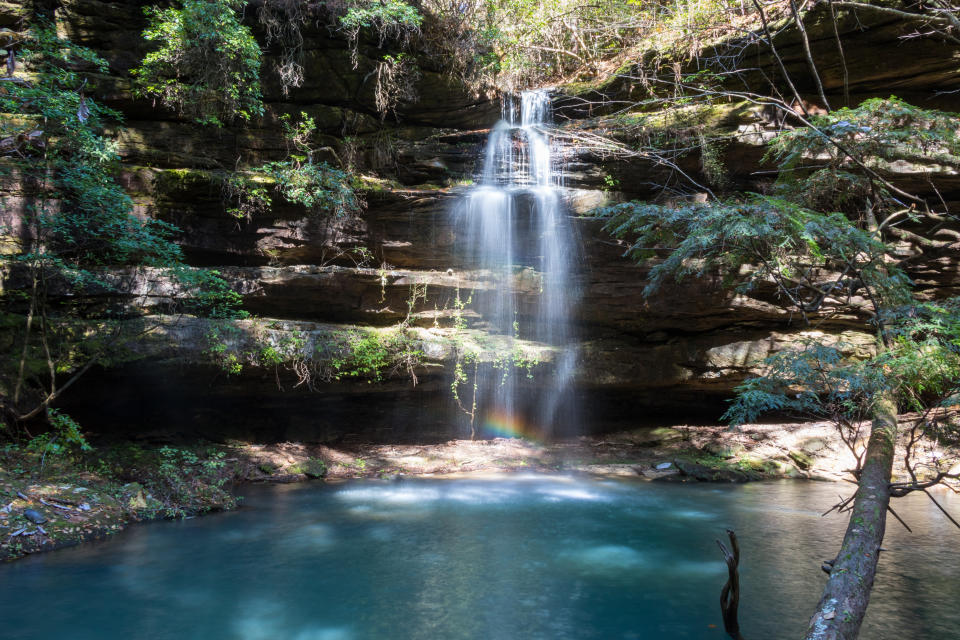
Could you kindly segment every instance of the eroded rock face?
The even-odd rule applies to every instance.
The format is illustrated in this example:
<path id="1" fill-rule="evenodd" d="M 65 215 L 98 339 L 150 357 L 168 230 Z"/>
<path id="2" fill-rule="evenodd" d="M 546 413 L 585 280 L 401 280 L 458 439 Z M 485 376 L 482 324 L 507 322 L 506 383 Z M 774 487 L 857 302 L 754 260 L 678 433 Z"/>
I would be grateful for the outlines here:
<path id="1" fill-rule="evenodd" d="M 180 241 L 191 263 L 217 267 L 259 320 L 237 324 L 240 340 L 249 353 L 297 335 L 314 348 L 336 332 L 364 326 L 385 329 L 404 320 L 423 355 L 413 384 L 408 372 L 395 372 L 382 382 L 320 380 L 306 386 L 284 365 L 269 365 L 251 358 L 240 374 L 228 375 L 211 361 L 208 323 L 190 318 L 160 322 L 129 363 L 90 373 L 64 402 L 82 423 L 157 435 L 174 433 L 273 441 L 365 438 L 387 440 L 445 439 L 469 434 L 448 392 L 457 352 L 465 338 L 490 343 L 484 320 L 469 305 L 458 312 L 465 326 L 455 330 L 455 299 L 480 300 L 501 283 L 464 260 L 453 209 L 474 172 L 489 127 L 499 118 L 498 102 L 473 96 L 422 61 L 419 102 L 399 108 L 399 122 L 381 121 L 374 108 L 369 72 L 381 53 L 372 42 L 362 44 L 359 69 L 353 70 L 346 44 L 322 27 L 306 32 L 306 84 L 284 97 L 264 62 L 266 117 L 250 126 L 212 131 L 132 97 L 128 72 L 142 58 L 143 1 L 116 4 L 92 0 L 63 0 L 57 4 L 57 22 L 69 37 L 102 53 L 112 68 L 94 89 L 106 103 L 125 112 L 126 121 L 118 136 L 123 165 L 120 179 L 133 198 L 137 214 L 165 219 L 182 229 Z M 652 197 L 669 178 L 669 171 L 643 158 L 616 158 L 576 148 L 565 158 L 568 207 L 582 248 L 570 286 L 580 290 L 575 391 L 591 408 L 584 430 L 626 427 L 661 410 L 702 411 L 716 419 L 733 387 L 755 371 L 761 359 L 806 337 L 811 329 L 779 308 L 773 289 L 735 296 L 710 278 L 693 279 L 645 298 L 646 271 L 621 257 L 627 246 L 605 234 L 589 210 L 624 198 Z M 312 215 L 275 197 L 274 207 L 243 221 L 228 217 L 221 187 L 224 172 L 282 158 L 285 153 L 278 117 L 303 111 L 315 119 L 330 162 L 347 161 L 372 176 L 363 215 L 336 218 Z M 960 85 L 958 51 L 926 40 L 899 40 L 903 28 L 884 18 L 843 22 L 851 92 L 857 97 L 895 93 L 921 96 Z M 765 145 L 780 124 L 746 103 L 707 113 L 711 125 L 732 135 L 722 154 L 732 181 L 743 188 L 757 188 Z M 115 272 L 119 292 L 102 292 L 102 306 L 136 304 L 146 315 L 167 312 L 181 304 L 187 294 L 164 274 L 149 270 Z M 638 86 L 622 80 L 556 103 L 572 131 L 609 129 L 604 104 L 640 96 Z M 960 294 L 960 270 L 954 249 L 919 256 L 908 267 L 924 298 Z M 960 201 L 960 167 L 903 163 L 879 168 L 899 185 L 922 191 L 935 183 L 947 202 Z M 30 196 L 21 191 L 16 175 L 0 176 L 4 251 L 13 251 L 30 233 L 21 221 Z M 854 354 L 865 355 L 873 342 L 859 318 L 829 313 L 816 328 Z M 533 243 L 521 254 L 510 284 L 517 293 L 519 315 L 528 320 L 540 289 Z M 832 59 L 832 36 L 814 15 L 810 29 L 818 62 Z M 788 29 L 777 44 L 789 68 L 799 72 L 805 64 L 799 43 Z M 527 345 L 537 352 L 542 374 L 522 384 L 542 385 L 553 365 L 549 349 Z M 836 64 L 825 62 L 821 70 L 831 97 L 842 91 Z M 15 26 L 22 2 L 0 2 L 0 26 Z M 685 156 L 678 164 L 692 175 L 702 176 L 701 158 Z M 895 45 L 897 69 L 876 61 Z M 19 287 L 16 271 L 3 274 L 4 289 Z M 412 311 L 407 307 L 414 286 L 423 289 Z M 773 64 L 761 54 L 759 68 Z"/>
<path id="2" fill-rule="evenodd" d="M 812 54 L 827 97 L 833 108 L 854 105 L 869 97 L 888 97 L 893 94 L 915 104 L 952 111 L 957 111 L 958 97 L 947 92 L 960 86 L 960 45 L 939 37 L 917 37 L 917 22 L 904 21 L 895 16 L 866 9 L 838 10 L 837 32 L 841 38 L 844 56 L 841 61 L 828 5 L 820 4 L 803 14 Z M 560 114 L 575 119 L 602 115 L 623 109 L 624 104 L 648 97 L 652 86 L 655 91 L 661 79 L 661 94 L 671 93 L 676 61 L 680 66 L 679 73 L 692 73 L 710 65 L 718 73 L 729 71 L 735 63 L 741 68 L 730 84 L 732 89 L 769 95 L 771 77 L 784 96 L 790 93 L 763 33 L 747 33 L 739 37 L 717 43 L 703 50 L 695 61 L 661 59 L 653 50 L 624 69 L 626 73 L 592 84 L 574 86 L 566 99 L 558 103 Z M 816 104 L 814 79 L 810 73 L 800 33 L 785 21 L 770 26 L 776 34 L 773 43 L 793 83 L 804 98 Z M 844 70 L 852 105 L 845 105 Z"/>
<path id="3" fill-rule="evenodd" d="M 449 389 L 458 353 L 465 348 L 474 349 L 484 367 L 502 358 L 502 344 L 481 329 L 411 327 L 402 332 L 408 348 L 418 354 L 412 369 L 385 367 L 382 380 L 370 384 L 369 376 L 330 379 L 330 354 L 358 325 L 262 319 L 224 322 L 173 316 L 140 319 L 145 337 L 133 343 L 125 364 L 89 373 L 62 407 L 79 419 L 87 418 L 104 433 L 116 433 L 133 428 L 144 437 L 200 435 L 218 440 L 227 437 L 277 441 L 333 442 L 362 434 L 371 438 L 438 441 L 470 435 L 468 421 L 452 400 Z M 676 411 L 682 401 L 685 420 L 718 415 L 730 388 L 752 373 L 762 359 L 812 332 L 758 334 L 749 338 L 740 333 L 705 335 L 664 342 L 640 342 L 623 336 L 581 341 L 574 389 L 591 410 L 577 429 L 601 431 L 654 420 L 659 413 Z M 509 345 L 536 362 L 527 372 L 513 371 L 517 383 L 532 393 L 551 382 L 556 353 L 550 347 L 520 340 Z M 868 354 L 874 341 L 870 334 L 849 331 L 818 337 L 840 342 L 851 356 Z M 232 372 L 216 365 L 211 354 L 220 343 L 219 357 L 234 353 L 243 369 Z M 566 425 L 546 435 L 565 436 L 578 433 Z M 283 362 L 275 363 L 267 353 L 270 346 L 283 353 Z"/>

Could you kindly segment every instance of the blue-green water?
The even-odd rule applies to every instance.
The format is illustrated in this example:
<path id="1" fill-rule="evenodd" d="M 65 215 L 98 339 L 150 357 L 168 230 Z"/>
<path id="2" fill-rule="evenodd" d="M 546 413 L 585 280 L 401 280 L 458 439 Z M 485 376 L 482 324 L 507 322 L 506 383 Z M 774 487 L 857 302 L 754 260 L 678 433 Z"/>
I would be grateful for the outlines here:
<path id="1" fill-rule="evenodd" d="M 741 621 L 747 639 L 800 638 L 824 581 L 819 561 L 834 555 L 845 525 L 842 517 L 819 517 L 846 487 L 817 483 L 785 482 L 738 486 L 672 485 L 541 476 L 486 479 L 370 481 L 247 489 L 246 507 L 240 511 L 184 521 L 136 526 L 112 540 L 38 556 L 0 567 L 0 637 L 43 639 L 433 640 L 676 638 L 723 639 L 718 602 L 726 571 L 714 541 L 730 526 L 738 530 L 743 554 Z M 960 637 L 960 558 L 955 550 L 960 537 L 923 497 L 900 500 L 897 511 L 916 531 L 910 535 L 892 521 L 863 637 L 870 640 Z M 960 499 L 943 499 L 960 508 Z"/>

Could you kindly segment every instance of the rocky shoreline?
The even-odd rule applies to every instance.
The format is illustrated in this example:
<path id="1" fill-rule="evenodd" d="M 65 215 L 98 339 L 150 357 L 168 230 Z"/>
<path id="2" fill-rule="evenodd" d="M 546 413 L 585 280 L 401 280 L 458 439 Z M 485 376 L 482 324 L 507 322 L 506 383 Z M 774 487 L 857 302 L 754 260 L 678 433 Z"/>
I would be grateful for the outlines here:
<path id="1" fill-rule="evenodd" d="M 236 507 L 244 483 L 285 483 L 321 480 L 333 482 L 356 478 L 396 479 L 405 476 L 450 476 L 466 474 L 528 472 L 589 474 L 662 482 L 743 482 L 783 478 L 842 482 L 855 461 L 829 423 L 747 424 L 734 430 L 721 426 L 677 426 L 641 429 L 550 443 L 511 438 L 416 445 L 365 444 L 334 446 L 287 443 L 256 445 L 242 443 L 208 444 L 179 449 L 165 446 L 154 450 L 126 444 L 100 448 L 97 453 L 97 467 L 49 463 L 42 480 L 28 467 L 31 458 L 7 451 L 0 472 L 0 560 L 11 560 L 35 553 L 54 550 L 113 535 L 133 523 L 156 519 L 190 517 Z M 947 454 L 932 448 L 919 454 L 924 461 Z"/>

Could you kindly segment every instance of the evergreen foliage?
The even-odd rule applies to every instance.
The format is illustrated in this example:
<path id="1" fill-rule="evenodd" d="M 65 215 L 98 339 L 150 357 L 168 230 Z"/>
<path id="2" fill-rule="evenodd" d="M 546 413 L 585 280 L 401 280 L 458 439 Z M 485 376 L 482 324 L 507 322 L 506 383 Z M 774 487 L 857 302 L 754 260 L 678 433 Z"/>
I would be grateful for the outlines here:
<path id="1" fill-rule="evenodd" d="M 315 130 L 315 120 L 301 111 L 299 122 L 292 123 L 289 115 L 282 116 L 281 121 L 288 150 L 288 158 L 282 161 L 267 163 L 260 170 L 276 180 L 276 188 L 288 202 L 302 205 L 311 212 L 321 211 L 338 216 L 354 213 L 362 207 L 356 192 L 357 180 L 348 173 L 332 166 L 326 162 L 315 162 L 314 157 L 317 150 L 312 141 Z"/>
<path id="2" fill-rule="evenodd" d="M 766 158 L 776 160 L 781 168 L 778 184 L 781 193 L 819 210 L 838 210 L 857 215 L 866 208 L 899 205 L 903 194 L 895 193 L 874 171 L 894 162 L 938 163 L 960 167 L 960 132 L 957 125 L 960 115 L 915 107 L 891 95 L 888 99 L 870 98 L 855 108 L 842 108 L 823 115 L 811 116 L 811 127 L 800 127 L 782 132 L 772 142 Z"/>
<path id="3" fill-rule="evenodd" d="M 292 157 L 285 161 L 268 163 L 261 169 L 276 181 L 276 188 L 288 202 L 299 204 L 312 212 L 323 212 L 328 215 L 343 216 L 359 209 L 360 205 L 352 185 L 355 181 L 351 175 L 324 162 L 313 162 L 301 157 Z"/>
<path id="4" fill-rule="evenodd" d="M 851 302 L 860 289 L 884 303 L 897 304 L 909 298 L 909 280 L 896 266 L 886 263 L 887 246 L 876 234 L 856 227 L 841 213 L 819 213 L 784 199 L 753 195 L 744 200 L 684 204 L 674 207 L 638 202 L 625 203 L 602 209 L 599 213 L 607 218 L 606 228 L 616 236 L 633 240 L 626 254 L 640 262 L 666 253 L 652 266 L 646 295 L 654 294 L 666 281 L 721 272 L 726 283 L 741 292 L 746 292 L 771 279 L 777 284 L 787 306 L 803 313 L 815 312 L 829 298 Z"/>
<path id="5" fill-rule="evenodd" d="M 840 309 L 858 315 L 879 338 L 873 356 L 850 358 L 851 348 L 824 335 L 769 357 L 763 375 L 744 381 L 725 417 L 736 423 L 754 420 L 770 410 L 830 420 L 839 426 L 852 451 L 862 423 L 873 415 L 875 403 L 895 399 L 901 411 L 919 411 L 926 434 L 941 438 L 957 436 L 947 416 L 960 391 L 960 317 L 956 298 L 937 303 L 919 302 L 912 297 L 911 285 L 887 239 L 889 221 L 903 215 L 916 218 L 913 208 L 901 209 L 901 194 L 872 168 L 905 157 L 916 161 L 955 162 L 958 146 L 956 119 L 949 114 L 920 109 L 896 99 L 867 101 L 855 109 L 844 109 L 814 118 L 811 126 L 782 132 L 773 142 L 768 156 L 777 160 L 781 171 L 776 196 L 750 195 L 742 199 L 665 206 L 640 202 L 623 203 L 601 210 L 607 229 L 617 237 L 630 239 L 627 256 L 652 263 L 646 295 L 653 295 L 666 282 L 718 274 L 736 291 L 764 294 L 761 287 L 771 287 L 779 304 L 810 322 L 815 315 Z"/>
<path id="6" fill-rule="evenodd" d="M 780 412 L 804 418 L 826 419 L 837 425 L 851 442 L 860 431 L 860 426 L 871 418 L 875 399 L 888 392 L 893 393 L 903 411 L 917 412 L 928 436 L 943 444 L 960 445 L 960 424 L 950 418 L 950 409 L 960 403 L 960 298 L 952 298 L 941 302 L 906 306 L 889 312 L 886 324 L 894 338 L 889 347 L 868 358 L 856 360 L 844 356 L 850 345 L 813 340 L 775 354 L 766 359 L 764 375 L 748 379 L 737 388 L 737 397 L 723 417 L 735 424 L 751 422 L 770 412 Z"/>

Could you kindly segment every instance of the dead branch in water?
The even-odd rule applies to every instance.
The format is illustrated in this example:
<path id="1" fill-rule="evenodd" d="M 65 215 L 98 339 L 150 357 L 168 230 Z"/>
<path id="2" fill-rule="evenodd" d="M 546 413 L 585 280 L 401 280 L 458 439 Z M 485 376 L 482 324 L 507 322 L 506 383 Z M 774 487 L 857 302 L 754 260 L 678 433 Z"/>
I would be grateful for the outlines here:
<path id="1" fill-rule="evenodd" d="M 735 532 L 730 529 L 726 529 L 730 542 L 730 549 L 717 539 L 717 543 L 721 550 L 728 568 L 728 579 L 721 592 L 721 609 L 725 632 L 734 640 L 745 640 L 740 633 L 738 618 L 739 594 L 739 577 L 738 568 L 740 555 L 739 548 Z"/>

